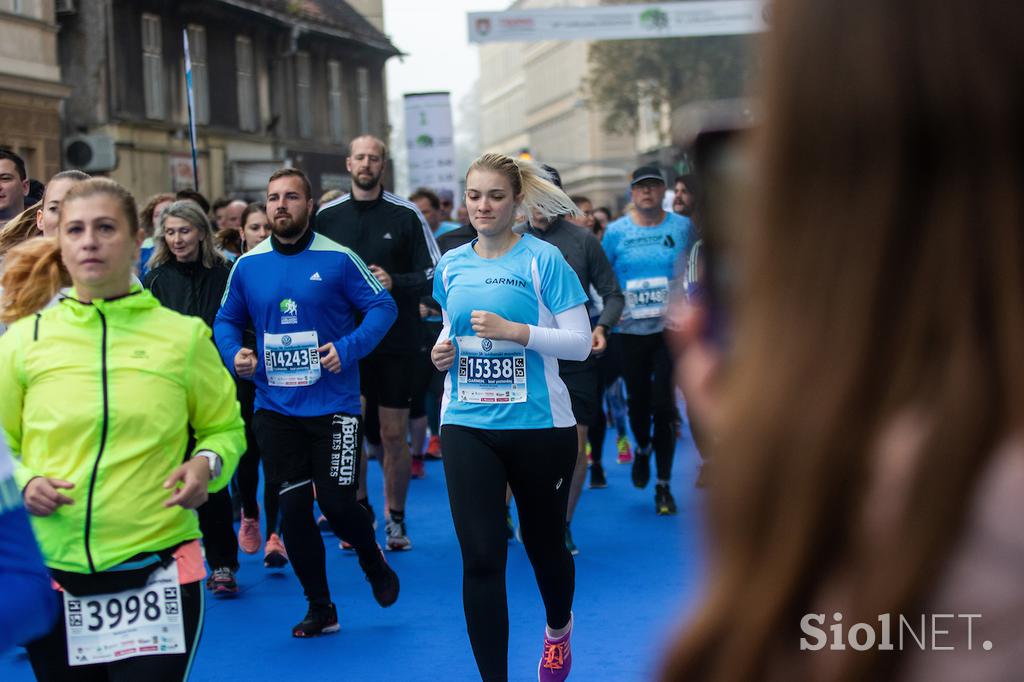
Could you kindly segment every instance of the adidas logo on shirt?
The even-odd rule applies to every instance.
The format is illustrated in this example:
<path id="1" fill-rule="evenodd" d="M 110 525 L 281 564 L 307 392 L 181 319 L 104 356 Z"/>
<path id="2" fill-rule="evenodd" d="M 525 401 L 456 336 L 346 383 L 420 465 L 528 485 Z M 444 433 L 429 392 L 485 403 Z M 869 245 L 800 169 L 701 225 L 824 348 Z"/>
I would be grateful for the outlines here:
<path id="1" fill-rule="evenodd" d="M 385 239 L 391 240 L 392 238 L 391 234 L 388 232 L 389 233 L 385 233 L 382 238 Z"/>
<path id="2" fill-rule="evenodd" d="M 310 281 L 322 281 L 322 279 L 318 272 L 314 272 L 314 274 L 310 277 Z"/>

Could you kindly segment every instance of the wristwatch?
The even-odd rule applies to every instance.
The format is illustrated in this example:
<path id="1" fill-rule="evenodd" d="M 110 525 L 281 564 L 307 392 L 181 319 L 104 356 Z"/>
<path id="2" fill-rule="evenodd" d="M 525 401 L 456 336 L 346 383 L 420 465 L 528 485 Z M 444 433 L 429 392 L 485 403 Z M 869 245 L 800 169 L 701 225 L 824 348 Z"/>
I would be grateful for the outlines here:
<path id="1" fill-rule="evenodd" d="M 209 450 L 202 450 L 195 453 L 194 457 L 202 457 L 208 460 L 210 471 L 210 480 L 217 479 L 220 475 L 222 470 L 222 460 L 220 456 Z"/>

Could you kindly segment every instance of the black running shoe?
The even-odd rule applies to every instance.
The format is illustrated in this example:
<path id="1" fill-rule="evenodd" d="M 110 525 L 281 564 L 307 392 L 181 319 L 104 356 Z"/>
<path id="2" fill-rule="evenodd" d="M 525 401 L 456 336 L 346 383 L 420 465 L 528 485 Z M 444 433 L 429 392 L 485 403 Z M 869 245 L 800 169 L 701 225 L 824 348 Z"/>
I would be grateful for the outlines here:
<path id="1" fill-rule="evenodd" d="M 668 487 L 670 486 L 663 484 L 656 485 L 655 499 L 656 513 L 659 515 L 673 515 L 677 513 L 677 508 L 676 503 Z"/>
<path id="2" fill-rule="evenodd" d="M 336 632 L 340 630 L 335 604 L 331 603 L 325 606 L 311 603 L 304 619 L 292 628 L 292 637 L 301 638 L 308 638 Z"/>
<path id="3" fill-rule="evenodd" d="M 650 451 L 638 448 L 635 452 L 635 458 L 632 466 L 631 475 L 632 481 L 635 487 L 642 489 L 649 483 L 650 477 Z"/>
<path id="4" fill-rule="evenodd" d="M 380 560 L 367 568 L 360 559 L 360 564 L 364 571 L 367 581 L 370 582 L 375 599 L 379 605 L 386 608 L 395 603 L 399 595 L 400 586 L 398 576 L 384 558 L 383 552 L 378 547 L 377 552 Z"/>
<path id="5" fill-rule="evenodd" d="M 594 462 L 590 468 L 590 488 L 607 488 L 607 483 L 603 467 L 600 463 Z"/>
<path id="6" fill-rule="evenodd" d="M 220 567 L 213 570 L 206 581 L 206 589 L 216 596 L 233 596 L 238 594 L 239 590 L 233 569 L 228 567 Z"/>

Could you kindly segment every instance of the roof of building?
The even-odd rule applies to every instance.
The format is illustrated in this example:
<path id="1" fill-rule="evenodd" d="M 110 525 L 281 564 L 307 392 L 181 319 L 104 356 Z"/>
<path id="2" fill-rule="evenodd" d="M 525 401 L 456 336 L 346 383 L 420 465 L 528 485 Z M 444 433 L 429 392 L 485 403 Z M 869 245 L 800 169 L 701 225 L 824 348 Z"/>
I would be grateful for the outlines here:
<path id="1" fill-rule="evenodd" d="M 357 11 L 343 0 L 220 0 L 226 4 L 255 11 L 277 19 L 287 24 L 300 26 L 312 31 L 356 41 L 376 49 L 395 55 L 401 54 L 386 35 L 377 29 Z"/>

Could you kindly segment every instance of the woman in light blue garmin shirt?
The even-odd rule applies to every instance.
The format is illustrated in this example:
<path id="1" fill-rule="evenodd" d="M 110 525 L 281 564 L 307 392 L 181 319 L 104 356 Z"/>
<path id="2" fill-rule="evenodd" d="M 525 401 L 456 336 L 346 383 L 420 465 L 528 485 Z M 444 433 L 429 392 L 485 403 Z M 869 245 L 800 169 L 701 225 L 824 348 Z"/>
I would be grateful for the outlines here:
<path id="1" fill-rule="evenodd" d="M 505 590 L 506 551 L 505 490 L 509 485 L 517 501 L 524 543 L 545 605 L 547 624 L 538 675 L 543 682 L 565 680 L 571 667 L 569 640 L 572 627 L 573 560 L 564 542 L 567 501 L 576 458 L 576 429 L 568 393 L 558 374 L 558 359 L 584 360 L 590 353 L 591 335 L 585 295 L 578 278 L 557 248 L 531 236 L 512 233 L 516 212 L 536 210 L 549 217 L 577 213 L 576 205 L 532 163 L 497 154 L 484 154 L 474 162 L 467 173 L 465 200 L 478 239 L 445 254 L 435 268 L 434 297 L 442 307 L 444 326 L 431 355 L 437 369 L 447 371 L 441 417 L 441 438 L 451 509 L 462 552 L 464 571 L 463 596 L 469 636 L 480 673 L 484 680 L 507 680 L 508 612 Z"/>

